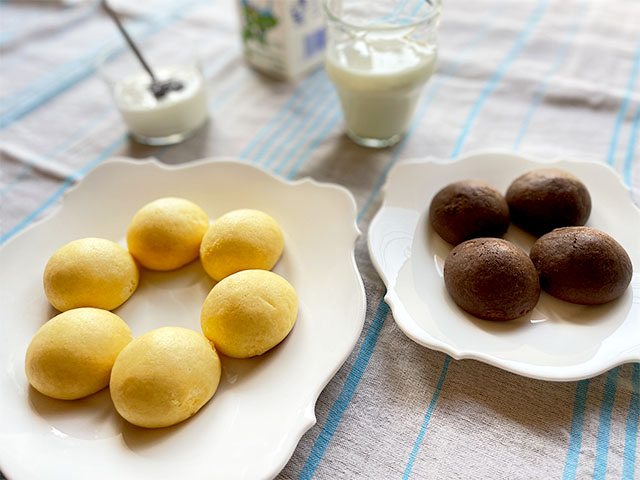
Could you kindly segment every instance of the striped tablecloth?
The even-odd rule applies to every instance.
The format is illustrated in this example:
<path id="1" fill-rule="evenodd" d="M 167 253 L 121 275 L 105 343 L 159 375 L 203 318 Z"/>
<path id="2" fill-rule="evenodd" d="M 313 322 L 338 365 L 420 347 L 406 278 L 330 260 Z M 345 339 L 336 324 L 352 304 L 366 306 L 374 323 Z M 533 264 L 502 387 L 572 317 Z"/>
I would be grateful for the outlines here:
<path id="1" fill-rule="evenodd" d="M 351 189 L 359 205 L 359 226 L 364 233 L 381 200 L 380 189 L 391 166 L 407 159 L 432 155 L 449 159 L 478 148 L 500 147 L 539 157 L 565 157 L 611 164 L 640 201 L 640 2 L 633 0 L 445 0 L 441 22 L 439 66 L 422 95 L 409 135 L 393 149 L 374 151 L 357 147 L 343 135 L 343 122 L 336 94 L 322 69 L 295 83 L 272 82 L 248 68 L 241 55 L 237 17 L 232 0 L 156 0 L 143 2 L 113 2 L 135 35 L 155 47 L 171 41 L 202 49 L 213 117 L 206 129 L 185 143 L 167 148 L 144 147 L 131 142 L 93 66 L 96 55 L 105 48 L 122 49 L 115 28 L 93 2 L 65 8 L 54 3 L 0 2 L 0 146 L 2 151 L 0 183 L 0 243 L 4 243 L 34 221 L 54 211 L 66 191 L 92 168 L 116 154 L 140 158 L 152 155 L 171 165 L 209 156 L 235 156 L 289 179 L 310 176 L 322 182 L 335 182 Z M 457 361 L 411 342 L 398 330 L 383 298 L 385 289 L 370 262 L 364 234 L 357 244 L 357 261 L 367 290 L 368 310 L 362 335 L 353 352 L 317 401 L 317 424 L 305 434 L 279 478 L 503 478 L 507 479 L 560 478 L 640 478 L 638 423 L 640 408 L 640 364 L 625 364 L 593 379 L 568 383 L 553 383 L 523 378 L 474 361 Z"/>

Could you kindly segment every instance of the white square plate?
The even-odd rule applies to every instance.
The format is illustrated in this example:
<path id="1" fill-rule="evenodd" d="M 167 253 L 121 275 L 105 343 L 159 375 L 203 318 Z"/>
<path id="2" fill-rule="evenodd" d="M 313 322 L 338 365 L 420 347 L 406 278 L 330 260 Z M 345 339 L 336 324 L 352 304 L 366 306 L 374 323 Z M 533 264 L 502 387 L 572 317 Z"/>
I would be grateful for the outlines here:
<path id="1" fill-rule="evenodd" d="M 522 375 L 545 380 L 568 381 L 592 377 L 623 363 L 640 361 L 640 274 L 640 210 L 633 204 L 629 192 L 612 169 L 603 164 L 568 161 L 544 161 L 504 152 L 486 152 L 466 156 L 451 163 L 435 159 L 399 164 L 388 175 L 383 204 L 369 226 L 368 243 L 371 259 L 387 288 L 385 299 L 391 307 L 395 321 L 408 337 L 420 344 L 446 353 L 457 359 L 475 359 Z M 587 224 L 611 235 L 627 250 L 635 269 L 631 285 L 621 298 L 602 306 L 584 306 L 561 301 L 543 292 L 535 309 L 522 318 L 507 322 L 494 322 L 478 319 L 459 308 L 448 295 L 442 277 L 444 259 L 453 247 L 438 236 L 428 223 L 428 210 L 432 197 L 447 184 L 464 179 L 479 179 L 504 192 L 515 178 L 528 171 L 544 167 L 557 167 L 571 172 L 583 181 L 592 196 L 592 212 Z M 504 237 L 528 252 L 536 238 L 512 225 Z"/>
<path id="2" fill-rule="evenodd" d="M 354 257 L 354 248 L 359 232 L 356 226 L 356 204 L 351 194 L 343 188 L 306 179 L 287 183 L 255 167 L 229 160 L 205 160 L 173 168 L 154 161 L 111 161 L 96 168 L 68 193 L 61 208 L 52 216 L 15 237 L 0 249 L 0 295 L 2 307 L 0 346 L 0 466 L 11 479 L 248 479 L 273 477 L 285 466 L 303 433 L 315 423 L 314 407 L 318 396 L 352 350 L 361 332 L 365 315 L 365 295 Z M 89 236 L 103 237 L 125 245 L 125 232 L 134 213 L 145 203 L 164 196 L 180 196 L 196 202 L 212 219 L 236 208 L 258 208 L 273 216 L 285 232 L 285 252 L 274 270 L 291 282 L 299 296 L 299 317 L 291 333 L 280 345 L 261 357 L 245 360 L 223 359 L 223 372 L 219 390 L 196 416 L 171 428 L 148 430 L 132 426 L 119 417 L 110 400 L 108 389 L 77 401 L 52 400 L 29 387 L 24 372 L 24 352 L 37 329 L 57 313 L 45 299 L 41 277 L 48 258 L 68 241 Z M 159 326 L 176 325 L 200 331 L 200 308 L 213 283 L 197 260 L 182 268 L 168 273 L 141 270 L 140 287 L 126 303 L 115 311 L 131 326 L 134 337 Z"/>

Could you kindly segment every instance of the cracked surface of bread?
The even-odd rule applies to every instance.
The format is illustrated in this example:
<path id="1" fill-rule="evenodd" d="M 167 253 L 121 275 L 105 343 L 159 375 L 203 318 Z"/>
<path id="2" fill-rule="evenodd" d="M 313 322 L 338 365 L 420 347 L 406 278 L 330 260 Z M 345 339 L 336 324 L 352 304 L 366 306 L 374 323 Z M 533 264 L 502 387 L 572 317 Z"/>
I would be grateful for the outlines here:
<path id="1" fill-rule="evenodd" d="M 505 195 L 509 208 L 511 220 L 514 224 L 536 236 L 540 236 L 559 227 L 583 225 L 587 222 L 591 212 L 591 196 L 582 181 L 569 172 L 555 168 L 545 168 L 531 171 L 524 174 L 514 180 L 509 187 Z"/>
<path id="2" fill-rule="evenodd" d="M 214 286 L 203 304 L 201 316 L 201 325 L 205 336 L 211 340 L 222 354 L 237 358 L 246 358 L 262 354 L 279 344 L 290 332 L 296 320 L 298 309 L 297 295 L 293 287 L 282 277 L 272 272 L 263 270 L 246 270 L 229 276 Z"/>
<path id="3" fill-rule="evenodd" d="M 435 231 L 446 241 L 455 245 L 472 238 L 485 237 L 501 237 L 506 232 L 509 225 L 509 210 L 506 200 L 499 191 L 484 182 L 476 180 L 465 180 L 449 184 L 436 193 L 431 202 L 429 209 L 429 220 Z"/>
<path id="4" fill-rule="evenodd" d="M 215 349 L 203 335 L 195 331 L 179 327 L 163 327 L 148 332 L 133 340 L 121 353 L 116 360 L 111 374 L 110 393 L 116 409 L 123 418 L 135 425 L 148 428 L 158 428 L 173 425 L 193 416 L 206 404 L 216 391 L 220 380 L 221 370 L 220 360 Z"/>
<path id="5" fill-rule="evenodd" d="M 623 295 L 631 281 L 633 274 L 632 262 L 628 254 L 618 242 L 606 233 L 590 227 L 566 227 L 554 230 L 539 238 L 530 250 L 530 256 L 538 272 L 542 289 L 554 296 L 563 300 L 578 304 L 595 305 L 607 303 Z"/>
<path id="6" fill-rule="evenodd" d="M 200 249 L 200 256 L 203 267 L 210 276 L 217 281 L 242 270 L 256 269 L 271 270 L 281 256 L 284 246 L 284 239 L 282 230 L 276 221 L 269 215 L 259 210 L 241 209 L 229 212 L 216 220 L 205 234 Z"/>

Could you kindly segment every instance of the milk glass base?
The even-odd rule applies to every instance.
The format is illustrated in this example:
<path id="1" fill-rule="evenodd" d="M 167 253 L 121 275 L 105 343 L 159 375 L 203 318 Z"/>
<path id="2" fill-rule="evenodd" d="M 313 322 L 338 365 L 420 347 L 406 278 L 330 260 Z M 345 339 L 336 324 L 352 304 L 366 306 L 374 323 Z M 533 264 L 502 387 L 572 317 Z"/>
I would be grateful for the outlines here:
<path id="1" fill-rule="evenodd" d="M 201 124 L 200 126 L 185 132 L 170 135 L 161 137 L 150 137 L 130 132 L 130 136 L 138 143 L 151 146 L 167 146 L 179 143 L 193 136 L 202 126 Z"/>
<path id="2" fill-rule="evenodd" d="M 348 128 L 346 132 L 349 138 L 357 144 L 366 147 L 371 148 L 375 148 L 380 149 L 390 147 L 398 143 L 402 138 L 405 134 L 396 134 L 389 138 L 385 139 L 373 138 L 369 138 L 361 137 L 351 131 Z"/>

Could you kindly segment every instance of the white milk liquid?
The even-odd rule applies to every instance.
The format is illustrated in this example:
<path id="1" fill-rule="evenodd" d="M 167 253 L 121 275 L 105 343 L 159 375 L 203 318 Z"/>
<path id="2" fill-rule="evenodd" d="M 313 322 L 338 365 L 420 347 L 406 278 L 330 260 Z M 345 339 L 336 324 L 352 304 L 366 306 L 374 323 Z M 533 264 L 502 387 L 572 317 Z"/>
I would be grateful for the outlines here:
<path id="1" fill-rule="evenodd" d="M 366 139 L 388 139 L 406 132 L 408 128 L 422 88 L 435 69 L 437 55 L 435 46 L 419 43 L 405 36 L 393 35 L 384 32 L 370 31 L 364 35 L 338 44 L 328 52 L 326 64 L 327 73 L 336 87 L 341 101 L 347 129 L 358 137 Z"/>
<path id="2" fill-rule="evenodd" d="M 159 80 L 172 79 L 179 81 L 184 85 L 182 89 L 169 92 L 159 99 L 155 97 L 149 88 L 150 82 L 149 76 L 144 72 L 126 77 L 117 83 L 114 88 L 114 97 L 119 110 L 131 132 L 135 135 L 148 138 L 161 138 L 179 134 L 186 134 L 194 130 L 204 123 L 208 114 L 204 84 L 202 76 L 196 68 L 176 68 L 159 69 L 156 74 Z"/>

